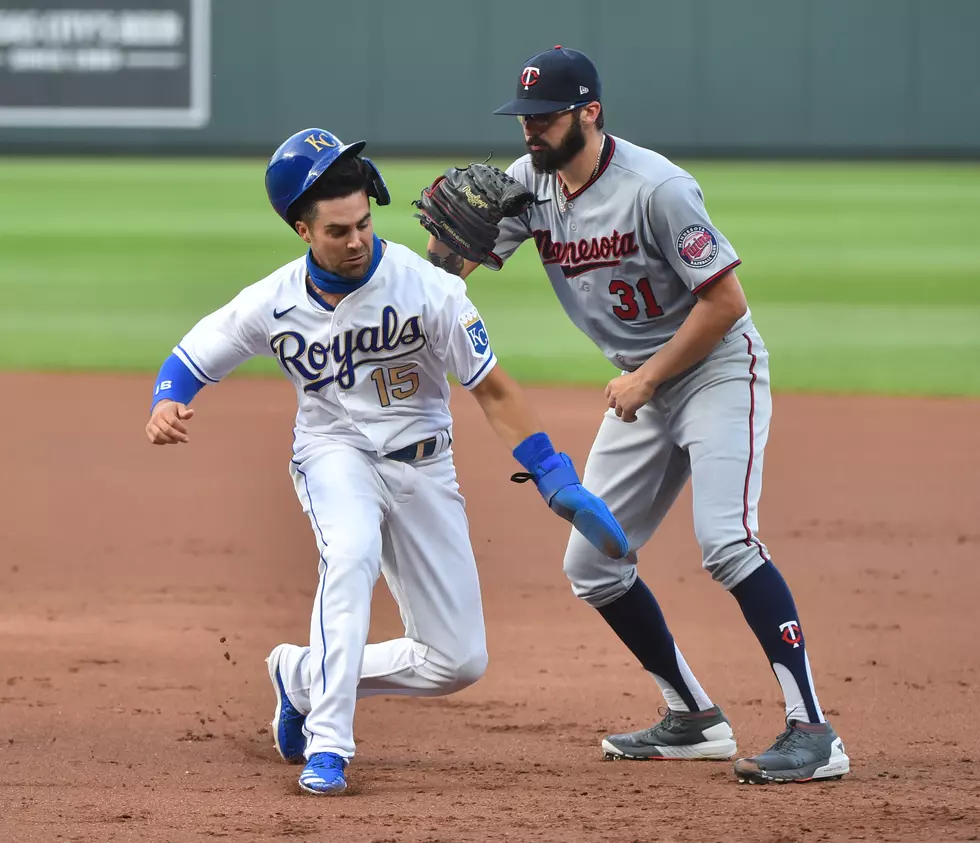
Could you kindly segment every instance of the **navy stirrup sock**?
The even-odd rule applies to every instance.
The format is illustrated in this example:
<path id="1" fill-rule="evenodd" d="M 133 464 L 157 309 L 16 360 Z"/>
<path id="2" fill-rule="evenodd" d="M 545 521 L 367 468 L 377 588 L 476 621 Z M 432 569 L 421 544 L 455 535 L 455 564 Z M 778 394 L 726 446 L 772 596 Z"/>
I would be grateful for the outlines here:
<path id="1" fill-rule="evenodd" d="M 675 644 L 656 599 L 642 580 L 637 578 L 631 588 L 621 597 L 597 610 L 617 635 L 637 658 L 644 669 L 654 675 L 670 708 L 695 712 L 712 707 L 712 703 L 695 679 Z"/>
<path id="2" fill-rule="evenodd" d="M 767 562 L 730 590 L 737 601 L 746 620 L 759 641 L 768 658 L 785 696 L 787 717 L 818 723 L 823 722 L 823 715 L 814 690 L 803 636 L 794 600 L 788 586 L 778 570 L 771 562 Z"/>

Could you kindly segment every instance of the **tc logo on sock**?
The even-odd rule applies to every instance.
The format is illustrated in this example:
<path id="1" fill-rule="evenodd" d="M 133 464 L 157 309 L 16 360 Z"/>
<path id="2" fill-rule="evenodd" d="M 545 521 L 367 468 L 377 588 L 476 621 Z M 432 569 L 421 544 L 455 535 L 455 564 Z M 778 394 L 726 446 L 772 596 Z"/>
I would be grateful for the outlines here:
<path id="1" fill-rule="evenodd" d="M 788 644 L 792 644 L 793 648 L 798 648 L 803 641 L 799 625 L 796 620 L 792 620 L 779 625 L 782 635 L 782 640 Z"/>

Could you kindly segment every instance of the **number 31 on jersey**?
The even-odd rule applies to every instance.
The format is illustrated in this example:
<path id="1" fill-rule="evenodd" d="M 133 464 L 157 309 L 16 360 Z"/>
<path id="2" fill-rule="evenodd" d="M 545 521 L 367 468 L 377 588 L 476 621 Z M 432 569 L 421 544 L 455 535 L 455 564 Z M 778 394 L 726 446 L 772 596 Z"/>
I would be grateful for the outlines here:
<path id="1" fill-rule="evenodd" d="M 643 301 L 646 318 L 652 319 L 663 315 L 663 311 L 657 302 L 648 279 L 642 277 L 634 286 L 623 280 L 615 279 L 609 283 L 609 293 L 619 296 L 619 304 L 612 307 L 615 315 L 622 320 L 627 321 L 635 320 L 640 314 L 639 305 L 636 299 L 636 291 L 639 291 Z"/>

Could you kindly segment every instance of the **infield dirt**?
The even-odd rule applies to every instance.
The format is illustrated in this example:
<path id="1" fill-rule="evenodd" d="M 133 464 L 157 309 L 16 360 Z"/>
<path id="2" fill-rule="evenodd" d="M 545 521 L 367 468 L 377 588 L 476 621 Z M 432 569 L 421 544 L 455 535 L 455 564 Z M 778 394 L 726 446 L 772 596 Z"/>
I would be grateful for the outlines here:
<path id="1" fill-rule="evenodd" d="M 481 575 L 491 664 L 481 682 L 453 696 L 435 699 L 373 698 L 359 702 L 349 793 L 331 800 L 299 794 L 298 769 L 278 761 L 268 727 L 275 705 L 263 658 L 282 640 L 306 644 L 316 577 L 316 546 L 287 474 L 295 396 L 286 382 L 234 378 L 197 398 L 189 446 L 154 448 L 143 437 L 150 387 L 145 377 L 0 374 L 5 407 L 0 450 L 3 490 L 0 549 L 0 841 L 377 841 L 704 841 L 977 840 L 980 833 L 980 660 L 976 657 L 980 618 L 980 401 L 776 396 L 760 514 L 760 535 L 796 594 L 821 704 L 845 742 L 853 772 L 840 782 L 780 787 L 738 786 L 728 762 L 603 762 L 599 742 L 604 734 L 651 724 L 662 704 L 656 687 L 593 610 L 573 598 L 560 566 L 568 526 L 548 511 L 532 486 L 509 483 L 514 464 L 468 395 L 454 392 L 456 459 Z M 782 698 L 768 664 L 731 598 L 702 571 L 692 530 L 689 487 L 639 560 L 641 574 L 659 597 L 675 636 L 704 687 L 732 719 L 741 755 L 763 750 L 783 728 Z M 603 409 L 601 390 L 531 390 L 554 441 L 582 466 Z M 371 641 L 403 633 L 383 579 L 376 590 Z"/>

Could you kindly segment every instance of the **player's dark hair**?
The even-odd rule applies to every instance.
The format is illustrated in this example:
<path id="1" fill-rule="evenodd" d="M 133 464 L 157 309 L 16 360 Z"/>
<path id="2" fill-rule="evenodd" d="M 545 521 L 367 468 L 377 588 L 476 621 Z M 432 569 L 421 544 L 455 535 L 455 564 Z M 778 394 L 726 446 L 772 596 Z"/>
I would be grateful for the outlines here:
<path id="1" fill-rule="evenodd" d="M 604 127 L 604 109 L 600 104 L 600 111 L 598 115 L 594 124 L 597 130 L 602 130 Z"/>
<path id="2" fill-rule="evenodd" d="M 296 222 L 302 220 L 308 225 L 316 218 L 316 203 L 321 200 L 343 198 L 363 190 L 367 193 L 370 182 L 370 174 L 368 166 L 357 156 L 347 155 L 332 164 L 322 176 L 295 202 L 289 207 L 288 212 L 290 224 L 295 227 Z"/>

